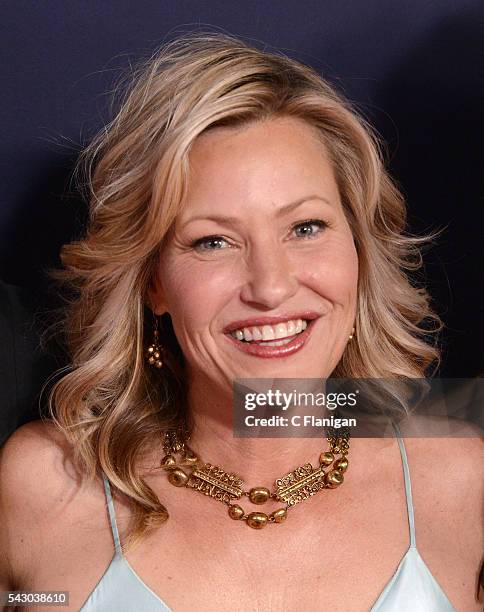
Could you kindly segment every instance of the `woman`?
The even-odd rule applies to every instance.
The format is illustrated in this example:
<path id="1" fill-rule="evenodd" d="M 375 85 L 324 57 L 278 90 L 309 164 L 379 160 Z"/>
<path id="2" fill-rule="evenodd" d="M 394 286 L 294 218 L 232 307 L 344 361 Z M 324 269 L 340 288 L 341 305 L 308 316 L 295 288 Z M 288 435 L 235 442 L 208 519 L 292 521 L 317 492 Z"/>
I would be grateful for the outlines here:
<path id="1" fill-rule="evenodd" d="M 224 35 L 184 37 L 161 50 L 138 75 L 115 118 L 83 155 L 90 174 L 90 223 L 84 238 L 63 248 L 64 278 L 75 291 L 65 322 L 73 366 L 56 385 L 52 395 L 52 422 L 35 423 L 19 429 L 4 447 L 2 462 L 2 589 L 69 590 L 71 610 L 221 610 L 229 606 L 244 610 L 478 610 L 475 594 L 480 551 L 476 467 L 479 454 L 476 440 L 407 440 L 395 439 L 353 439 L 331 439 L 329 447 L 319 438 L 234 438 L 232 431 L 232 382 L 240 378 L 421 378 L 439 356 L 421 326 L 432 317 L 425 291 L 414 288 L 404 272 L 416 266 L 418 240 L 405 236 L 405 204 L 382 167 L 376 141 L 360 117 L 312 70 L 286 58 L 262 52 Z M 282 505 L 271 484 L 298 466 L 319 461 L 326 470 L 319 493 L 293 507 Z M 209 470 L 205 461 L 224 470 L 211 473 L 217 489 L 243 492 L 228 498 L 228 508 L 193 489 L 193 474 Z"/>

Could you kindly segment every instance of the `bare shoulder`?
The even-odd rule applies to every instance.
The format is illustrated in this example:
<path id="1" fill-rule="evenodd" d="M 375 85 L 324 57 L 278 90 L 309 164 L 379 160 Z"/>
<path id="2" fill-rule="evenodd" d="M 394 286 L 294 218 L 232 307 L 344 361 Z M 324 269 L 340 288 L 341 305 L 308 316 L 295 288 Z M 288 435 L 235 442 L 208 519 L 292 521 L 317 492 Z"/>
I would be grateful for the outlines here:
<path id="1" fill-rule="evenodd" d="M 405 436 L 405 446 L 407 451 L 415 512 L 417 547 L 439 583 L 458 609 L 474 610 L 482 609 L 476 599 L 482 558 L 482 547 L 484 539 L 484 530 L 482 520 L 482 500 L 484 496 L 484 444 L 479 427 L 463 422 L 449 424 L 442 421 L 439 436 L 434 428 L 432 437 Z"/>
<path id="2" fill-rule="evenodd" d="M 430 417 L 422 417 L 416 420 L 415 428 L 409 428 L 407 432 L 403 429 L 412 475 L 412 485 L 414 480 L 421 480 L 426 481 L 431 478 L 434 483 L 449 500 L 458 503 L 462 501 L 462 495 L 455 496 L 456 487 L 462 492 L 464 488 L 472 498 L 478 499 L 484 485 L 484 440 L 482 430 L 476 425 L 469 422 L 450 419 L 442 419 Z"/>
<path id="3" fill-rule="evenodd" d="M 10 576 L 9 586 L 22 584 L 42 555 L 42 549 L 46 550 L 62 530 L 64 522 L 73 519 L 73 512 L 70 508 L 75 506 L 77 512 L 82 514 L 89 505 L 86 500 L 92 499 L 96 484 L 85 486 L 75 469 L 72 460 L 72 448 L 61 431 L 51 422 L 35 421 L 19 428 L 6 442 L 0 450 L 0 514 L 2 518 L 0 526 L 0 546 L 7 552 L 2 561 L 1 574 Z"/>
<path id="4" fill-rule="evenodd" d="M 405 442 L 410 448 L 416 461 L 423 460 L 427 463 L 438 463 L 445 462 L 447 475 L 453 472 L 460 473 L 463 478 L 472 475 L 476 476 L 478 471 L 482 472 L 484 455 L 484 432 L 476 425 L 467 421 L 462 421 L 454 419 L 444 419 L 429 417 L 422 417 L 415 420 L 416 425 L 409 428 L 406 434 L 404 428 Z"/>
<path id="5" fill-rule="evenodd" d="M 46 503 L 61 489 L 76 480 L 76 474 L 72 460 L 72 450 L 67 440 L 52 422 L 39 420 L 26 424 L 13 433 L 3 446 L 0 452 L 0 486 L 3 493 L 12 501 L 21 502 L 30 506 L 34 503 L 38 507 Z"/>

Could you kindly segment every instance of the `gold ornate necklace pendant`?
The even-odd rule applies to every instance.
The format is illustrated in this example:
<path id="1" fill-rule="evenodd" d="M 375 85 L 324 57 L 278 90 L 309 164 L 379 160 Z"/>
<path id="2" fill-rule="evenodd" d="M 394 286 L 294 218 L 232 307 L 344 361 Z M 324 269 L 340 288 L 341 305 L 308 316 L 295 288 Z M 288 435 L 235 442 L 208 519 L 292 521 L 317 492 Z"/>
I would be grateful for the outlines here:
<path id="1" fill-rule="evenodd" d="M 315 469 L 308 463 L 290 472 L 282 478 L 276 480 L 276 491 L 277 499 L 286 502 L 289 506 L 293 506 L 310 497 L 318 492 L 325 487 L 325 473 L 322 467 Z"/>
<path id="2" fill-rule="evenodd" d="M 311 463 L 307 463 L 291 471 L 275 481 L 275 487 L 272 493 L 267 487 L 254 487 L 247 492 L 242 488 L 243 482 L 242 478 L 236 474 L 227 472 L 221 468 L 208 463 L 203 464 L 197 456 L 186 444 L 188 436 L 182 441 L 176 431 L 171 430 L 165 434 L 164 449 L 166 453 L 161 462 L 161 467 L 167 471 L 169 482 L 175 486 L 185 486 L 228 505 L 228 515 L 234 520 L 245 520 L 246 524 L 255 529 L 261 529 L 269 523 L 283 523 L 287 518 L 287 509 L 311 497 L 323 489 L 337 487 L 344 481 L 343 474 L 348 467 L 349 431 L 346 429 L 328 436 L 330 450 L 320 454 L 318 468 L 314 468 Z M 286 504 L 284 508 L 280 508 L 269 514 L 262 512 L 252 512 L 247 515 L 241 505 L 231 503 L 245 495 L 255 504 L 264 504 L 271 498 Z M 188 475 L 181 467 L 188 467 L 191 471 Z M 340 458 L 335 459 L 335 454 L 341 454 Z M 174 457 L 181 454 L 179 461 Z"/>
<path id="3" fill-rule="evenodd" d="M 208 463 L 195 468 L 188 480 L 186 486 L 201 492 L 206 495 L 225 503 L 230 503 L 233 499 L 238 499 L 245 493 L 241 487 L 243 481 L 237 475 L 228 473 L 218 467 Z"/>

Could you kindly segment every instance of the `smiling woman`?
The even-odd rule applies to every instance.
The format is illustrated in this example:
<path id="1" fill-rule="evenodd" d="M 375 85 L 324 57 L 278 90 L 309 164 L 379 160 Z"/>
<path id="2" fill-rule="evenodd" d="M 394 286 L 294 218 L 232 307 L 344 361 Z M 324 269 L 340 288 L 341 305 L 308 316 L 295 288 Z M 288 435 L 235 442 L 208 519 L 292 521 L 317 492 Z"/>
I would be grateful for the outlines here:
<path id="1" fill-rule="evenodd" d="M 232 428 L 232 384 L 237 378 L 370 378 L 409 379 L 428 376 L 440 357 L 430 330 L 438 318 L 430 311 L 427 293 L 408 275 L 420 265 L 419 246 L 425 239 L 407 236 L 404 201 L 384 169 L 376 139 L 359 115 L 316 72 L 286 57 L 263 52 L 229 36 L 188 35 L 164 47 L 137 72 L 114 119 L 83 153 L 78 169 L 88 171 L 90 221 L 84 237 L 62 248 L 63 278 L 72 294 L 64 324 L 72 365 L 57 382 L 51 396 L 51 419 L 20 428 L 4 447 L 1 460 L 2 550 L 0 589 L 69 590 L 71 608 L 86 611 L 219 610 L 232 606 L 245 610 L 421 611 L 478 610 L 474 594 L 480 549 L 476 535 L 481 491 L 475 485 L 476 440 L 420 440 L 384 439 L 356 439 L 351 442 L 351 471 L 348 462 L 349 440 L 344 435 L 328 437 L 330 448 L 323 453 L 319 438 L 234 438 Z M 289 502 L 282 490 L 300 478 L 312 479 L 312 490 Z M 433 478 L 445 462 L 447 478 Z M 212 502 L 211 497 L 228 504 L 228 513 Z M 276 492 L 260 484 L 276 481 Z M 258 510 L 264 503 L 275 505 L 265 513 Z M 247 513 L 235 502 L 244 496 Z M 241 478 L 254 484 L 246 492 Z M 201 462 L 199 451 L 215 464 Z M 429 499 L 439 504 L 434 514 Z"/>
<path id="2" fill-rule="evenodd" d="M 187 372 L 195 390 L 208 378 L 221 389 L 230 389 L 233 379 L 265 377 L 327 378 L 334 370 L 345 348 L 355 320 L 358 278 L 358 258 L 351 230 L 342 205 L 332 167 L 316 128 L 298 117 L 262 118 L 242 127 L 212 129 L 199 137 L 190 151 L 190 178 L 184 205 L 161 251 L 150 299 L 156 314 L 169 313 L 186 362 Z M 240 321 L 242 314 L 251 315 Z"/>

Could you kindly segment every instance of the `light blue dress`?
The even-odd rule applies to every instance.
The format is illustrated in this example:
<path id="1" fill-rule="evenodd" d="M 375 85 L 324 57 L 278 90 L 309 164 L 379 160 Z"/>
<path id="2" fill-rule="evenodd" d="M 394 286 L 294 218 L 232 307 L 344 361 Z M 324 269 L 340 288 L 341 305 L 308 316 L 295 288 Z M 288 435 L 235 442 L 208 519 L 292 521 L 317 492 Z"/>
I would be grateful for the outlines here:
<path id="1" fill-rule="evenodd" d="M 405 447 L 398 426 L 394 424 L 402 459 L 410 537 L 410 545 L 392 577 L 372 607 L 370 612 L 456 612 L 453 607 L 421 557 L 416 546 L 414 512 L 408 463 Z M 115 548 L 115 554 L 108 568 L 82 607 L 80 612 L 174 612 L 141 579 L 123 556 L 109 482 L 103 473 L 104 484 L 110 521 Z"/>

